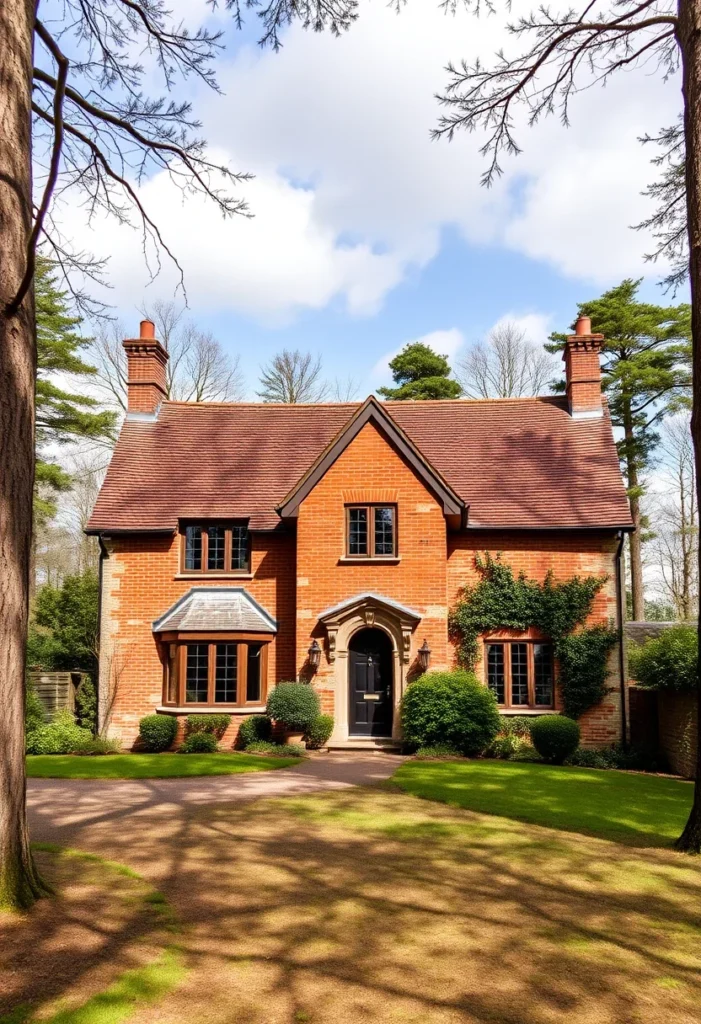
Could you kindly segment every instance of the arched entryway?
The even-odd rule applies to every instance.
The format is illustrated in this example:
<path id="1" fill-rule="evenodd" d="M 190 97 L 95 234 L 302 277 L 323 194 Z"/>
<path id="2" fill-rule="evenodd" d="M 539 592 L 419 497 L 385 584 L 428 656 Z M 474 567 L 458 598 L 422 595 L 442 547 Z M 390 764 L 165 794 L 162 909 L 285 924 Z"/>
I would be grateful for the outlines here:
<path id="1" fill-rule="evenodd" d="M 348 646 L 349 698 L 349 711 L 348 730 L 350 736 L 390 737 L 392 733 L 394 702 L 394 690 L 393 668 L 394 662 L 392 641 L 384 630 L 374 627 L 358 630 L 351 638 Z"/>

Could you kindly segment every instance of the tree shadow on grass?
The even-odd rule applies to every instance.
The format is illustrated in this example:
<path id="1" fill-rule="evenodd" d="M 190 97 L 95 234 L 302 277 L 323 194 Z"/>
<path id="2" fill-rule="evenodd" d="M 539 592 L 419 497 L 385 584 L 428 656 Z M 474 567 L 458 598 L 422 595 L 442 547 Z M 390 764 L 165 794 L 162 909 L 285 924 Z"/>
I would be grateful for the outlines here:
<path id="1" fill-rule="evenodd" d="M 666 851 L 635 850 L 593 838 L 566 834 L 417 801 L 397 792 L 358 790 L 232 806 L 174 807 L 166 814 L 109 815 L 73 830 L 72 844 L 108 851 L 150 877 L 168 896 L 186 925 L 181 941 L 190 973 L 156 1008 L 140 1010 L 134 1024 L 158 1019 L 256 1024 L 347 1021 L 414 1022 L 474 1021 L 528 1024 L 698 1021 L 701 998 L 701 875 L 695 862 Z"/>

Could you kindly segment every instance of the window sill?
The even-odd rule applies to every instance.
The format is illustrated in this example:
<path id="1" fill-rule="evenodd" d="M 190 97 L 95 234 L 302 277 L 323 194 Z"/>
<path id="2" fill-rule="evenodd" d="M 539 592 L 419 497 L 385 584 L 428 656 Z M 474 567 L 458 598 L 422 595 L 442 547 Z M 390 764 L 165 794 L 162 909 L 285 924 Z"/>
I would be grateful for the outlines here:
<path id="1" fill-rule="evenodd" d="M 498 707 L 499 713 L 504 716 L 534 716 L 560 714 L 560 712 L 553 708 L 533 708 L 529 707 L 517 708 L 512 707 L 510 708 Z"/>
<path id="2" fill-rule="evenodd" d="M 184 573 L 179 573 L 174 576 L 174 580 L 197 580 L 201 581 L 234 580 L 251 580 L 255 577 L 253 573 L 241 573 L 243 572 L 231 573 L 197 572 L 188 572 Z"/>
<path id="3" fill-rule="evenodd" d="M 373 565 L 380 564 L 388 564 L 392 565 L 399 564 L 401 560 L 401 556 L 343 556 L 338 559 L 338 564 L 348 565 L 353 564 Z"/>
<path id="4" fill-rule="evenodd" d="M 174 714 L 220 714 L 224 713 L 233 715 L 256 714 L 265 713 L 266 709 L 265 705 L 235 706 L 224 704 L 219 705 L 215 707 L 211 706 L 203 706 L 193 704 L 185 706 L 158 705 L 155 709 L 157 713 Z"/>

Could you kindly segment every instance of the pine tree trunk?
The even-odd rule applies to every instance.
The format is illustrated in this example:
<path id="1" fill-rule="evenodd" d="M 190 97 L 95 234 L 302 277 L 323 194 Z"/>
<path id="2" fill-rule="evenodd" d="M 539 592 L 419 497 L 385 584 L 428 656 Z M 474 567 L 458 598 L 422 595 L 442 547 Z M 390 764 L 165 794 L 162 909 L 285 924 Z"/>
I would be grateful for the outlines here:
<path id="1" fill-rule="evenodd" d="M 692 316 L 693 388 L 692 429 L 698 507 L 701 507 L 701 215 L 701 0 L 679 0 L 678 39 L 682 55 L 685 137 L 686 149 L 686 190 L 690 261 L 690 277 Z M 676 845 L 679 850 L 692 853 L 701 853 L 701 680 L 697 679 L 697 706 L 698 730 L 696 776 L 693 806 L 686 826 Z M 701 545 L 699 555 L 699 570 L 701 574 Z"/>
<path id="2" fill-rule="evenodd" d="M 631 515 L 635 529 L 629 536 L 629 547 L 632 601 L 632 616 L 634 621 L 645 621 L 642 557 L 642 546 L 640 524 L 640 511 L 638 467 L 635 457 L 633 422 L 630 401 L 624 405 L 623 415 L 626 450 L 626 467 Z"/>
<path id="3" fill-rule="evenodd" d="M 45 890 L 35 871 L 29 847 L 25 805 L 24 717 L 25 705 L 25 670 L 34 465 L 34 400 L 36 353 L 32 291 L 28 294 L 17 313 L 10 315 L 6 309 L 15 295 L 25 268 L 27 242 L 31 227 L 31 93 L 34 8 L 33 0 L 0 0 L 0 38 L 3 47 L 0 62 L 0 236 L 2 240 L 0 290 L 0 906 L 8 908 L 26 907 Z"/>

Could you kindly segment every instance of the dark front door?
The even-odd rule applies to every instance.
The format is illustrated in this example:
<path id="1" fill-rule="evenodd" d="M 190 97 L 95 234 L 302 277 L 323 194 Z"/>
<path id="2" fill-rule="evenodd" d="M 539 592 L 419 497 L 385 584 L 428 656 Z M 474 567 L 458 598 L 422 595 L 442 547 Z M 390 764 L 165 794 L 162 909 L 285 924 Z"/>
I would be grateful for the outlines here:
<path id="1" fill-rule="evenodd" d="M 381 629 L 370 628 L 359 631 L 351 638 L 349 649 L 349 691 L 350 695 L 349 732 L 351 736 L 375 736 L 390 737 L 392 732 L 393 684 L 393 654 L 391 640 Z"/>

